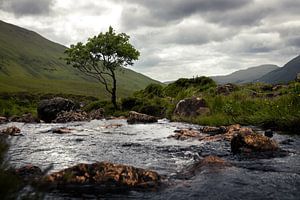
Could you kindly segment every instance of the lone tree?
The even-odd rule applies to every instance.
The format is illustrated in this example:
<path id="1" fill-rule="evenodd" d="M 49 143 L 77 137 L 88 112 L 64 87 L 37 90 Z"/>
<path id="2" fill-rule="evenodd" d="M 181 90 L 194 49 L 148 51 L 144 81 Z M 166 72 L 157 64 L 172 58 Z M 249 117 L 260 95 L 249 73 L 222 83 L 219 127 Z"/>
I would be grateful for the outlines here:
<path id="1" fill-rule="evenodd" d="M 83 73 L 98 80 L 102 84 L 104 85 L 106 90 L 111 96 L 111 101 L 115 108 L 117 108 L 116 97 L 117 82 L 115 71 L 129 65 L 133 65 L 133 61 L 138 59 L 139 55 L 140 55 L 139 51 L 134 48 L 132 44 L 129 43 L 129 36 L 124 33 L 116 34 L 112 27 L 109 27 L 109 31 L 105 33 L 100 33 L 99 35 L 88 39 L 87 43 L 85 44 L 79 42 L 75 45 L 72 45 L 65 51 L 67 64 L 69 64 Z"/>

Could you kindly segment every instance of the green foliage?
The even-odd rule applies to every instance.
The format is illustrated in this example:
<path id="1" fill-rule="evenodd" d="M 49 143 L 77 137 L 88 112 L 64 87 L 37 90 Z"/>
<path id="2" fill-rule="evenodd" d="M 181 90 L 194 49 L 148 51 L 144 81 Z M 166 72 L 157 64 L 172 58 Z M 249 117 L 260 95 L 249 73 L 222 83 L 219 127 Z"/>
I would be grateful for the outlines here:
<path id="1" fill-rule="evenodd" d="M 164 97 L 163 87 L 162 85 L 153 83 L 154 84 L 149 84 L 144 90 L 138 91 L 134 93 L 134 96 L 142 98 L 149 98 L 160 97 Z"/>
<path id="2" fill-rule="evenodd" d="M 70 64 L 84 74 L 91 77 L 95 79 L 105 86 L 106 91 L 111 95 L 113 105 L 117 108 L 116 99 L 116 77 L 115 70 L 129 65 L 133 65 L 133 61 L 138 59 L 140 53 L 130 44 L 129 40 L 129 36 L 124 33 L 116 34 L 112 27 L 109 27 L 109 31 L 105 33 L 101 33 L 97 36 L 88 39 L 88 43 L 84 44 L 80 42 L 75 45 L 71 45 L 71 48 L 66 49 L 65 53 L 67 56 L 65 59 L 68 65 Z"/>
<path id="3" fill-rule="evenodd" d="M 166 96 L 175 97 L 179 95 L 184 96 L 188 96 L 185 94 L 179 94 L 181 93 L 188 89 L 193 88 L 192 90 L 196 92 L 202 92 L 208 90 L 208 89 L 216 86 L 216 83 L 210 78 L 202 76 L 203 77 L 198 77 L 189 79 L 183 78 L 179 79 L 173 83 L 170 84 L 165 87 L 164 91 Z"/>

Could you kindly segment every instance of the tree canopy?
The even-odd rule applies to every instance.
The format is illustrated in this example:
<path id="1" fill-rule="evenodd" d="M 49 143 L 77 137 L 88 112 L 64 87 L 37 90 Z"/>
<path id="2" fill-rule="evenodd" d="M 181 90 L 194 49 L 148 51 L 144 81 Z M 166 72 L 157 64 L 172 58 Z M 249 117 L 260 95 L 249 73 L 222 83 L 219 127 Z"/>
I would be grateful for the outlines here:
<path id="1" fill-rule="evenodd" d="M 66 49 L 65 54 L 68 56 L 65 58 L 66 62 L 83 73 L 98 80 L 102 84 L 105 86 L 106 91 L 111 94 L 111 100 L 115 107 L 117 107 L 116 100 L 116 92 L 117 82 L 115 74 L 115 70 L 129 65 L 133 65 L 133 61 L 138 59 L 140 54 L 129 41 L 129 36 L 124 33 L 116 33 L 111 26 L 108 31 L 104 33 L 100 33 L 99 35 L 89 38 L 86 44 L 80 42 L 74 45 L 71 45 L 70 48 Z"/>

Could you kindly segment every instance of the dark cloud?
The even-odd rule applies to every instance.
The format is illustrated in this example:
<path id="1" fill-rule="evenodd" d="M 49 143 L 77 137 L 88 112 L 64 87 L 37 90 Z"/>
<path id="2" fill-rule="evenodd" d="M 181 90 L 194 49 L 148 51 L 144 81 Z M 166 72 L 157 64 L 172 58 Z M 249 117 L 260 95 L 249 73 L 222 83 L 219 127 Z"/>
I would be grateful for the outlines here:
<path id="1" fill-rule="evenodd" d="M 0 4 L 0 9 L 4 11 L 13 13 L 15 16 L 19 17 L 23 16 L 42 15 L 47 15 L 51 12 L 51 8 L 54 2 L 53 0 L 2 0 L 2 2 Z"/>
<path id="2" fill-rule="evenodd" d="M 161 26 L 171 22 L 176 22 L 180 21 L 184 18 L 197 14 L 214 13 L 216 14 L 240 8 L 252 2 L 252 0 L 238 0 L 240 1 L 232 0 L 184 0 L 186 1 L 178 0 L 165 1 L 157 0 L 148 1 L 150 0 L 127 0 L 122 15 L 122 22 L 125 27 L 129 29 L 138 27 L 139 26 Z"/>

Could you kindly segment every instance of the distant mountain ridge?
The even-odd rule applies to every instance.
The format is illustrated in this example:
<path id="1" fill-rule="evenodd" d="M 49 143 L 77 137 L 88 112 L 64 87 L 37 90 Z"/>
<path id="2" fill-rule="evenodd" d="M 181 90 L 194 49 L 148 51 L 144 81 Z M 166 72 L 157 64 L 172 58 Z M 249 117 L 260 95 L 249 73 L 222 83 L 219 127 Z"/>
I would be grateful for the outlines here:
<path id="1" fill-rule="evenodd" d="M 241 84 L 254 82 L 258 80 L 258 79 L 266 74 L 275 70 L 279 69 L 280 68 L 276 65 L 270 64 L 266 64 L 264 65 L 263 65 L 252 67 L 242 70 L 237 71 L 232 73 L 228 75 L 220 76 L 212 76 L 211 78 L 219 84 L 233 83 L 237 84 Z"/>
<path id="2" fill-rule="evenodd" d="M 68 65 L 60 58 L 64 57 L 64 51 L 67 47 L 53 42 L 32 31 L 4 22 L 0 20 L 0 92 L 18 92 L 25 91 L 41 93 L 57 93 L 76 94 L 94 96 L 102 98 L 110 97 L 105 93 L 104 86 L 93 79 L 82 74 L 72 67 Z M 124 96 L 129 96 L 135 91 L 145 88 L 150 83 L 161 83 L 148 77 L 129 69 L 125 69 L 117 72 L 117 79 L 118 93 L 119 97 Z"/>
<path id="3" fill-rule="evenodd" d="M 263 82 L 272 84 L 283 83 L 287 83 L 296 79 L 297 73 L 300 73 L 300 55 L 291 60 L 282 67 L 266 74 L 257 80 L 259 82 Z"/>

